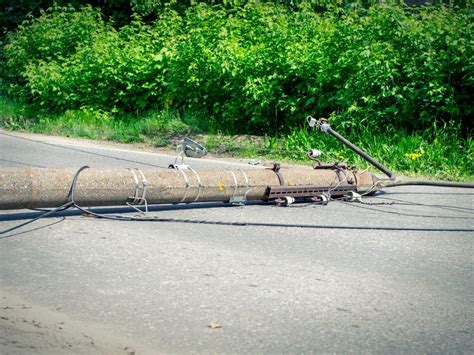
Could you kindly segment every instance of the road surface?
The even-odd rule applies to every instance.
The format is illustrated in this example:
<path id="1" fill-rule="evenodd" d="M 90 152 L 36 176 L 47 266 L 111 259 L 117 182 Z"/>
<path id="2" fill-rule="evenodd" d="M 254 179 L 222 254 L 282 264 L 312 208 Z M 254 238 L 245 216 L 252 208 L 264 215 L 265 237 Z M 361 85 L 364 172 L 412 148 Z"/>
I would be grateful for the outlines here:
<path id="1" fill-rule="evenodd" d="M 308 353 L 474 353 L 474 347 L 474 232 L 474 190 L 407 186 L 389 189 L 360 203 L 333 202 L 326 205 L 294 205 L 286 207 L 252 204 L 241 207 L 225 207 L 220 204 L 179 205 L 154 207 L 150 214 L 169 218 L 228 222 L 219 225 L 175 222 L 122 222 L 87 217 L 76 211 L 67 211 L 50 218 L 41 219 L 20 229 L 0 235 L 0 353 L 22 354 L 41 353 L 107 353 L 142 354 L 165 353 Z M 174 161 L 173 155 L 133 149 L 129 147 L 88 141 L 0 131 L 0 166 L 77 167 L 83 166 L 165 167 Z M 40 214 L 36 210 L 0 211 L 0 233 Z M 188 161 L 193 167 L 249 165 L 246 161 L 206 159 Z M 234 226 L 231 222 L 266 222 L 269 226 Z M 131 213 L 128 208 L 99 209 L 105 212 Z M 270 226 L 278 223 L 295 224 L 285 228 Z"/>

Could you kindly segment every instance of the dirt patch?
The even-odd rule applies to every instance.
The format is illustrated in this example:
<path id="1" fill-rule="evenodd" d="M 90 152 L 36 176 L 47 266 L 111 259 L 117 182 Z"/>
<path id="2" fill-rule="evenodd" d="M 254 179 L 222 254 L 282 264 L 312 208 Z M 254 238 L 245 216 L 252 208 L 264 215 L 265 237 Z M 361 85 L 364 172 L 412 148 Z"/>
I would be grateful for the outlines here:
<path id="1" fill-rule="evenodd" d="M 124 354 L 129 355 L 150 353 L 136 347 L 129 341 L 113 334 L 99 324 L 72 319 L 66 315 L 32 303 L 24 300 L 15 295 L 0 290 L 0 353 L 5 354 L 114 354 Z"/>

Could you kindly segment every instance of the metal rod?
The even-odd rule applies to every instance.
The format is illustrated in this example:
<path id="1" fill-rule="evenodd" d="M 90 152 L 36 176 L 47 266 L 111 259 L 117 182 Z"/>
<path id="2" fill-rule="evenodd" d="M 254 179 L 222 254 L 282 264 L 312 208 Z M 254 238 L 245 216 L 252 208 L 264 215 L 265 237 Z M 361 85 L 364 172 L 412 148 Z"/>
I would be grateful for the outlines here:
<path id="1" fill-rule="evenodd" d="M 395 176 L 393 172 L 387 168 L 382 164 L 355 145 L 335 131 L 326 123 L 321 124 L 321 130 L 331 135 L 335 138 L 340 142 L 350 149 L 377 168 L 390 178 L 391 180 L 395 180 Z"/>

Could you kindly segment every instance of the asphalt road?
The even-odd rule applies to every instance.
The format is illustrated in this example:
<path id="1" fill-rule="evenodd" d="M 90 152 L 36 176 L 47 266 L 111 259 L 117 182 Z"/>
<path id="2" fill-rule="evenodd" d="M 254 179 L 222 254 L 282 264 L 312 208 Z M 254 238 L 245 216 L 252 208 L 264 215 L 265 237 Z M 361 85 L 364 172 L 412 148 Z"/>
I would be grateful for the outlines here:
<path id="1" fill-rule="evenodd" d="M 12 297 L 80 324 L 89 324 L 91 333 L 98 329 L 133 346 L 136 353 L 294 353 L 299 352 L 339 353 L 474 353 L 474 203 L 474 190 L 424 187 L 398 187 L 364 200 L 368 204 L 333 202 L 326 206 L 302 205 L 283 207 L 250 204 L 242 207 L 225 207 L 219 204 L 155 207 L 150 213 L 161 217 L 226 222 L 219 225 L 172 222 L 125 222 L 87 218 L 73 211 L 37 221 L 20 229 L 0 235 L 0 295 Z M 138 167 L 154 165 L 165 167 L 174 161 L 173 155 L 135 150 L 121 146 L 0 131 L 0 166 L 79 167 L 83 165 Z M 50 347 L 37 343 L 29 348 L 30 336 L 14 337 L 20 330 L 8 322 L 15 307 L 0 307 L 0 352 L 23 353 L 47 353 L 80 352 L 81 348 L 55 348 L 54 335 L 49 338 Z M 0 211 L 0 232 L 38 215 L 36 211 Z M 239 164 L 250 168 L 246 161 L 226 161 L 205 159 L 187 161 L 195 167 Z M 231 222 L 257 222 L 295 224 L 291 227 L 234 226 Z M 115 353 L 113 341 L 91 351 Z M 115 212 L 128 213 L 128 209 L 116 207 Z M 313 226 L 304 229 L 295 225 Z"/>

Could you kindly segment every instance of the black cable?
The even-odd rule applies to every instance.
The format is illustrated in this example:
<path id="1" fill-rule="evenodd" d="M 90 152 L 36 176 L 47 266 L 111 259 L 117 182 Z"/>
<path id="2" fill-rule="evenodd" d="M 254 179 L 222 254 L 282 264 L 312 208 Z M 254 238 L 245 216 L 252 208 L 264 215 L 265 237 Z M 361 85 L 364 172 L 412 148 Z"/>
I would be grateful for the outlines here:
<path id="1" fill-rule="evenodd" d="M 38 220 L 42 218 L 44 218 L 56 212 L 65 210 L 73 206 L 73 202 L 67 202 L 67 203 L 56 208 L 46 212 L 30 220 L 11 228 L 1 231 L 0 230 L 0 235 L 3 234 L 7 233 L 25 226 Z"/>
<path id="2" fill-rule="evenodd" d="M 470 214 L 474 214 L 474 208 L 462 207 L 451 206 L 447 205 L 433 204 L 426 204 L 408 201 L 401 199 L 392 198 L 386 197 L 375 197 L 375 199 L 381 199 L 396 202 L 397 205 L 418 206 L 430 207 L 435 208 L 444 209 L 449 211 L 460 212 Z"/>
<path id="3" fill-rule="evenodd" d="M 66 210 L 76 205 L 74 197 L 75 197 L 75 192 L 78 178 L 80 173 L 86 169 L 90 166 L 83 166 L 76 172 L 73 178 L 69 192 L 66 199 L 66 203 L 56 208 L 49 210 L 42 214 L 28 221 L 14 227 L 10 228 L 6 230 L 0 231 L 0 235 L 7 233 L 25 226 L 38 220 L 46 217 L 52 214 L 57 212 Z"/>
<path id="4" fill-rule="evenodd" d="M 422 215 L 416 214 L 406 213 L 395 211 L 390 211 L 377 208 L 374 208 L 370 205 L 363 204 L 356 202 L 354 202 L 340 201 L 344 203 L 352 205 L 353 207 L 380 212 L 389 214 L 393 214 L 401 216 L 416 217 L 429 218 L 452 219 L 474 219 L 473 217 L 461 216 L 457 216 L 435 215 Z"/>
<path id="5" fill-rule="evenodd" d="M 79 206 L 75 205 L 75 207 L 84 212 L 92 215 L 98 218 L 125 221 L 163 222 L 195 224 L 218 225 L 228 226 L 251 227 L 291 228 L 312 229 L 328 229 L 351 230 L 368 230 L 391 231 L 415 231 L 438 232 L 474 232 L 474 228 L 448 228 L 444 227 L 440 228 L 410 227 L 396 227 L 374 226 L 348 226 L 336 225 L 314 224 L 293 224 L 277 223 L 255 222 L 236 222 L 218 221 L 171 218 L 150 217 L 128 216 L 123 216 L 113 215 L 109 216 L 95 213 L 89 210 L 85 210 Z"/>
<path id="6" fill-rule="evenodd" d="M 442 187 L 465 188 L 474 188 L 474 184 L 472 183 L 441 181 L 417 180 L 416 180 L 411 181 L 404 181 L 392 182 L 381 185 L 385 188 L 395 187 L 402 186 L 425 186 Z"/>
<path id="7" fill-rule="evenodd" d="M 338 225 L 314 224 L 295 224 L 277 223 L 255 222 L 239 222 L 217 221 L 173 218 L 167 218 L 140 216 L 106 215 L 96 213 L 90 210 L 85 209 L 71 201 L 66 204 L 39 216 L 34 219 L 5 231 L 0 232 L 0 234 L 3 234 L 45 217 L 62 209 L 74 207 L 86 214 L 92 215 L 98 218 L 120 221 L 131 221 L 154 222 L 198 224 L 213 225 L 247 227 L 293 228 L 310 229 L 325 229 L 348 230 L 397 231 L 441 232 L 474 232 L 474 228 L 453 228 L 443 227 L 437 228 L 415 227 L 398 227 L 376 226 L 360 226 L 354 225 L 350 226 Z"/>
<path id="8" fill-rule="evenodd" d="M 75 192 L 79 175 L 83 170 L 90 168 L 89 166 L 82 166 L 75 174 L 73 178 L 69 192 L 67 196 L 67 201 L 75 205 Z"/>
<path id="9" fill-rule="evenodd" d="M 124 158 L 117 157 L 99 153 L 92 152 L 76 148 L 62 146 L 57 144 L 49 143 L 23 137 L 20 137 L 2 132 L 0 132 L 0 135 L 2 135 L 33 142 L 40 144 L 56 147 L 63 149 L 70 150 L 97 156 L 118 160 L 123 161 L 149 166 L 160 168 L 164 168 L 168 169 L 168 166 L 164 166 L 155 164 L 146 163 Z"/>
<path id="10" fill-rule="evenodd" d="M 0 159 L 0 161 L 6 162 L 7 163 L 11 163 L 15 164 L 28 166 L 42 168 L 46 168 L 46 166 L 37 165 L 33 164 L 24 163 L 16 161 L 4 159 Z"/>
<path id="11" fill-rule="evenodd" d="M 23 234 L 35 231 L 49 227 L 50 227 L 56 224 L 60 223 L 66 219 L 63 215 L 60 220 L 55 221 L 46 225 L 24 231 L 0 237 L 0 239 L 5 239 L 9 238 Z M 1 234 L 4 232 L 0 233 Z"/>
<path id="12" fill-rule="evenodd" d="M 99 214 L 83 208 L 75 203 L 74 207 L 87 214 L 93 215 L 98 218 L 105 219 L 123 221 L 165 222 L 214 225 L 239 226 L 270 227 L 279 228 L 279 227 L 288 228 L 319 229 L 331 229 L 354 230 L 372 230 L 395 231 L 403 231 L 452 232 L 473 232 L 474 228 L 436 228 L 414 227 L 394 227 L 372 226 L 349 226 L 333 225 L 297 224 L 268 223 L 262 222 L 237 222 L 215 221 L 188 219 L 166 218 L 155 217 L 137 216 L 109 215 Z"/>

